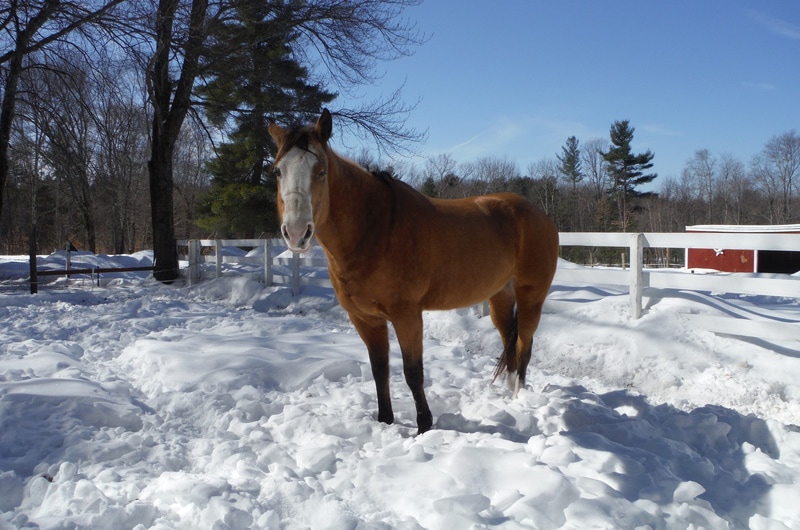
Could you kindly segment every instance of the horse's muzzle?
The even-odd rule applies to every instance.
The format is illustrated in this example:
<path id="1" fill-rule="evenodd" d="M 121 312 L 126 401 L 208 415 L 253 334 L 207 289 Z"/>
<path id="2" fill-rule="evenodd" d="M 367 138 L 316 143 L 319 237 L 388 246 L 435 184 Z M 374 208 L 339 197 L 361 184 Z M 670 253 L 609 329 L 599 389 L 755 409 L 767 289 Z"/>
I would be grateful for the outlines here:
<path id="1" fill-rule="evenodd" d="M 308 251 L 311 246 L 311 241 L 315 232 L 315 228 L 313 223 L 309 223 L 294 225 L 283 223 L 281 227 L 282 235 L 290 250 L 300 253 Z"/>

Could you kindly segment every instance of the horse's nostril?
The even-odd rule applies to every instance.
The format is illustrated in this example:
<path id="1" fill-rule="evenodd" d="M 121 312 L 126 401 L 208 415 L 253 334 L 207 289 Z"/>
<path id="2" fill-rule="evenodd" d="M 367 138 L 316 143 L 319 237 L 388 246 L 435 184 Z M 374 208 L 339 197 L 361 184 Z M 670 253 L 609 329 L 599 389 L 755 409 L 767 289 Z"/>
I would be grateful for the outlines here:
<path id="1" fill-rule="evenodd" d="M 314 231 L 314 227 L 313 224 L 309 224 L 304 238 L 306 239 L 310 239 L 313 235 Z"/>
<path id="2" fill-rule="evenodd" d="M 288 230 L 286 225 L 282 225 L 281 227 L 281 231 L 283 236 L 286 240 L 289 240 L 290 238 Z"/>

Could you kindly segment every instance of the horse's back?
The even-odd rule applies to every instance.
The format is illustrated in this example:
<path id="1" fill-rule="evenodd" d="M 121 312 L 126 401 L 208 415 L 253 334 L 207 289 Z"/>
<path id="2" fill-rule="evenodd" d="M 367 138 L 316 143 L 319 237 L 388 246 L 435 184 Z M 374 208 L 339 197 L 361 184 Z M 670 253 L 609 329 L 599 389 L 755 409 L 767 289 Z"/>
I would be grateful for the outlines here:
<path id="1" fill-rule="evenodd" d="M 430 272 L 429 309 L 440 309 L 476 303 L 496 293 L 511 280 L 532 286 L 545 284 L 548 289 L 554 272 L 558 251 L 558 235 L 554 224 L 540 209 L 521 196 L 509 193 L 501 193 L 460 199 L 427 199 L 431 208 L 421 208 L 425 212 L 412 217 L 414 228 L 422 244 Z"/>

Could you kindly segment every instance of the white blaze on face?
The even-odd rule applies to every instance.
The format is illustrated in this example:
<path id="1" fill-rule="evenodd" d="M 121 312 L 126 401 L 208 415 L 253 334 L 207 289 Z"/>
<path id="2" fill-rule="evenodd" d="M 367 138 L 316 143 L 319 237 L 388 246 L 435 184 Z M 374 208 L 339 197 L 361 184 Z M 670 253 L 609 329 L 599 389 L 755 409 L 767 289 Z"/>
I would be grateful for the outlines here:
<path id="1" fill-rule="evenodd" d="M 284 204 L 281 232 L 290 249 L 297 252 L 309 250 L 314 232 L 314 224 L 311 189 L 313 169 L 318 159 L 316 153 L 310 149 L 308 151 L 295 147 L 287 152 L 277 165 L 280 172 L 280 194 Z"/>

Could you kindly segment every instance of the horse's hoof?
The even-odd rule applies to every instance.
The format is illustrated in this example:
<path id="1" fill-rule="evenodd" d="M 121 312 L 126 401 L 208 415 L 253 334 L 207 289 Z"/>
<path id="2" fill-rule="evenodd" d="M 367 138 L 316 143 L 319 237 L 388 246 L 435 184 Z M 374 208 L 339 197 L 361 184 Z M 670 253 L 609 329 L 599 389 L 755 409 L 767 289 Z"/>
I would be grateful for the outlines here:
<path id="1" fill-rule="evenodd" d="M 432 415 L 428 414 L 428 415 L 417 416 L 418 430 L 417 436 L 418 435 L 422 434 L 428 431 L 432 428 Z"/>
<path id="2" fill-rule="evenodd" d="M 521 379 L 516 371 L 511 371 L 513 372 L 508 372 L 507 381 L 507 385 L 509 389 L 512 393 L 512 398 L 515 399 L 518 397 L 519 390 L 521 385 Z"/>

